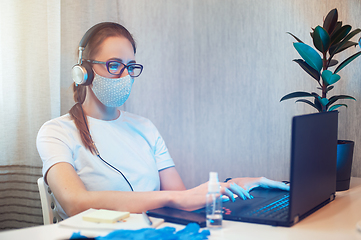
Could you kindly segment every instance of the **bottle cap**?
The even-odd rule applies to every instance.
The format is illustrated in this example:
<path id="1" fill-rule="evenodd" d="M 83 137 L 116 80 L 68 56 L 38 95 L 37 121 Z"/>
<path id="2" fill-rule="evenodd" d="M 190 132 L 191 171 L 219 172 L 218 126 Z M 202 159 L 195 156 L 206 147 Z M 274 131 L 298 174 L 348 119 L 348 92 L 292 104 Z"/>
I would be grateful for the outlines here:
<path id="1" fill-rule="evenodd" d="M 218 178 L 218 173 L 216 172 L 211 172 L 210 171 L 209 176 L 208 191 L 211 192 L 220 192 L 220 186 Z"/>

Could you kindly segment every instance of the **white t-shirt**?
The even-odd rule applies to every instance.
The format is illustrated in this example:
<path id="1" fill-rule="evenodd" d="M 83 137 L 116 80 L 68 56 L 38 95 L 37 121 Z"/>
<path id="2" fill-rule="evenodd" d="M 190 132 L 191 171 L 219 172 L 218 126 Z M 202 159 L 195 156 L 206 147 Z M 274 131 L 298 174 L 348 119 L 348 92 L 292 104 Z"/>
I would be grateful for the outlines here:
<path id="1" fill-rule="evenodd" d="M 99 120 L 94 118 L 88 117 L 89 128 L 93 140 L 102 158 L 110 164 L 122 172 L 126 177 L 135 191 L 155 191 L 160 189 L 159 171 L 174 166 L 174 163 L 163 140 L 155 126 L 147 119 L 121 110 L 120 115 L 117 119 L 110 121 Z M 59 162 L 66 162 L 72 165 L 88 191 L 94 191 L 110 190 L 117 191 L 131 191 L 130 187 L 121 174 L 107 165 L 99 158 L 84 147 L 81 140 L 79 132 L 69 114 L 60 117 L 46 122 L 41 128 L 38 133 L 37 140 L 37 145 L 38 151 L 43 162 L 43 177 L 46 174 L 50 167 Z M 59 207 L 59 213 L 61 217 L 66 218 L 66 213 Z"/>

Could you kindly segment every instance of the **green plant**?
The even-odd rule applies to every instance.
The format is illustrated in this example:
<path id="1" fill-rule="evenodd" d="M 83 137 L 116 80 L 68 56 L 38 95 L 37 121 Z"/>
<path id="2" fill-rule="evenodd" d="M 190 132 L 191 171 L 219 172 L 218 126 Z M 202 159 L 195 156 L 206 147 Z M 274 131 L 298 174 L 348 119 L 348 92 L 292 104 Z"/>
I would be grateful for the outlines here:
<path id="1" fill-rule="evenodd" d="M 350 32 L 352 27 L 349 25 L 342 26 L 342 22 L 338 20 L 338 14 L 337 9 L 333 9 L 328 14 L 324 20 L 323 25 L 312 28 L 311 36 L 313 40 L 314 47 L 320 52 L 322 53 L 322 58 L 314 48 L 304 43 L 292 33 L 287 32 L 298 41 L 292 44 L 302 58 L 292 60 L 300 65 L 301 68 L 308 73 L 311 77 L 317 81 L 319 85 L 318 89 L 322 91 L 321 96 L 314 92 L 295 92 L 285 95 L 280 101 L 293 98 L 306 97 L 313 97 L 314 101 L 312 102 L 306 99 L 299 99 L 295 102 L 303 102 L 310 105 L 315 108 L 320 112 L 331 111 L 342 106 L 348 107 L 346 104 L 334 104 L 341 99 L 351 99 L 356 100 L 354 97 L 346 95 L 335 95 L 329 98 L 326 97 L 328 92 L 334 88 L 333 84 L 340 80 L 341 77 L 337 73 L 356 58 L 361 55 L 361 51 L 358 52 L 349 57 L 340 64 L 334 58 L 335 55 L 353 46 L 357 46 L 358 43 L 350 41 L 350 39 L 360 32 L 360 29 L 356 29 Z M 332 73 L 328 68 L 338 65 Z M 359 42 L 361 48 L 361 37 Z"/>

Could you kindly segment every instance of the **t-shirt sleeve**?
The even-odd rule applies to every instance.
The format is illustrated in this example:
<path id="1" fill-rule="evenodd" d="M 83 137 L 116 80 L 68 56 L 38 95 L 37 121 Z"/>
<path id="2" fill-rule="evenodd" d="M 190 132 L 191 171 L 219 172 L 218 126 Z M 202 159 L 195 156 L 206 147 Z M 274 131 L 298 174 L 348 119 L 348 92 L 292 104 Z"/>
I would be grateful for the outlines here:
<path id="1" fill-rule="evenodd" d="M 155 154 L 158 171 L 164 170 L 164 169 L 175 166 L 173 160 L 170 155 L 162 137 L 161 138 L 160 134 L 156 141 L 156 145 Z"/>
<path id="2" fill-rule="evenodd" d="M 164 141 L 162 137 L 156 127 L 151 123 L 152 127 L 154 128 L 155 136 L 155 140 L 154 153 L 156 162 L 158 169 L 158 171 L 160 171 L 170 167 L 174 167 L 175 165 L 173 159 L 172 159 Z"/>
<path id="3" fill-rule="evenodd" d="M 57 163 L 61 162 L 65 162 L 69 163 L 74 167 L 74 162 L 70 145 L 70 138 L 67 133 L 56 120 L 52 120 L 45 123 L 40 129 L 38 133 L 36 143 L 39 154 L 43 162 L 43 167 L 42 171 L 44 178 L 49 168 Z"/>

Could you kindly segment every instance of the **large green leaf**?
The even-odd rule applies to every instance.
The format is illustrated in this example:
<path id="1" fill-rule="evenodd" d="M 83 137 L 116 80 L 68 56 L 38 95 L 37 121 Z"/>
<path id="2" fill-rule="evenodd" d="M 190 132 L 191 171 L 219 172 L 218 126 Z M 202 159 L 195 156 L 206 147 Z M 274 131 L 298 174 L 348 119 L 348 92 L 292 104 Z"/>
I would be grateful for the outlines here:
<path id="1" fill-rule="evenodd" d="M 334 50 L 334 52 L 329 54 L 332 56 L 337 53 L 338 53 L 338 51 L 342 46 L 343 48 L 343 45 L 347 43 L 352 37 L 361 32 L 361 29 L 355 29 L 355 30 L 348 34 L 340 43 L 339 45 L 338 43 L 338 47 Z"/>
<path id="2" fill-rule="evenodd" d="M 327 104 L 327 108 L 328 107 L 337 101 L 341 99 L 351 99 L 356 101 L 356 99 L 354 97 L 346 95 L 334 95 L 336 96 L 331 96 L 333 97 L 329 98 L 329 103 Z"/>
<path id="3" fill-rule="evenodd" d="M 334 55 L 335 54 L 339 53 L 350 47 L 355 46 L 358 44 L 355 42 L 349 41 L 347 42 L 340 47 L 337 51 L 336 53 L 335 51 L 337 47 L 338 49 L 338 47 L 341 43 L 336 44 L 331 46 L 329 50 L 329 53 L 333 53 L 334 51 Z"/>
<path id="4" fill-rule="evenodd" d="M 328 111 L 332 111 L 342 106 L 345 106 L 347 109 L 347 105 L 345 104 L 336 104 L 332 106 L 328 109 Z"/>
<path id="5" fill-rule="evenodd" d="M 337 74 L 333 73 L 329 70 L 324 70 L 322 73 L 322 77 L 323 81 L 326 86 L 331 85 L 337 82 L 340 78 L 341 77 Z"/>
<path id="6" fill-rule="evenodd" d="M 317 81 L 321 80 L 320 79 L 320 73 L 313 68 L 304 61 L 305 60 L 299 59 L 295 59 L 292 61 L 294 61 L 300 65 L 304 71 L 305 71 L 312 77 Z"/>
<path id="7" fill-rule="evenodd" d="M 286 32 L 289 34 L 294 37 L 297 41 L 302 43 L 304 42 L 297 37 L 291 33 L 290 32 Z"/>
<path id="8" fill-rule="evenodd" d="M 356 58 L 361 55 L 361 51 L 359 52 L 354 54 L 345 60 L 335 69 L 334 73 L 337 73 L 338 72 L 351 62 Z"/>
<path id="9" fill-rule="evenodd" d="M 314 92 L 310 93 L 315 97 L 319 97 L 319 94 L 318 94 Z"/>
<path id="10" fill-rule="evenodd" d="M 311 101 L 304 99 L 300 99 L 294 102 L 302 102 L 308 104 L 316 109 L 320 112 L 322 111 L 322 107 L 321 110 L 313 103 Z"/>
<path id="11" fill-rule="evenodd" d="M 335 28 L 334 29 L 330 35 L 330 36 L 332 40 L 332 36 L 342 27 L 342 21 L 338 21 L 336 24 Z"/>
<path id="12" fill-rule="evenodd" d="M 302 97 L 312 97 L 314 96 L 310 93 L 306 92 L 295 92 L 288 94 L 283 97 L 282 97 L 280 101 L 281 101 L 293 98 Z"/>
<path id="13" fill-rule="evenodd" d="M 322 105 L 317 97 L 315 97 L 314 102 L 315 105 L 319 112 L 322 112 Z"/>
<path id="14" fill-rule="evenodd" d="M 323 24 L 323 28 L 330 34 L 331 34 L 335 27 L 337 22 L 338 17 L 338 13 L 336 8 L 330 11 L 326 17 Z"/>
<path id="15" fill-rule="evenodd" d="M 321 72 L 320 71 L 322 67 L 322 60 L 319 54 L 311 47 L 306 44 L 298 42 L 297 43 L 293 43 L 293 44 L 295 48 L 303 59 L 307 62 L 306 63 L 319 72 Z"/>
<path id="16" fill-rule="evenodd" d="M 345 25 L 343 26 L 331 35 L 331 45 L 338 43 L 350 32 L 352 27 L 349 25 Z"/>
<path id="17" fill-rule="evenodd" d="M 330 45 L 330 37 L 326 30 L 323 28 L 319 26 L 317 26 L 314 31 L 312 36 L 313 38 L 313 42 L 315 46 L 319 51 L 323 53 L 327 52 L 328 49 Z"/>
<path id="18" fill-rule="evenodd" d="M 329 102 L 330 101 L 326 98 L 322 98 L 320 97 L 318 98 L 320 102 L 323 106 L 327 106 L 327 105 Z"/>

